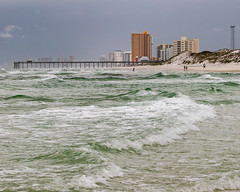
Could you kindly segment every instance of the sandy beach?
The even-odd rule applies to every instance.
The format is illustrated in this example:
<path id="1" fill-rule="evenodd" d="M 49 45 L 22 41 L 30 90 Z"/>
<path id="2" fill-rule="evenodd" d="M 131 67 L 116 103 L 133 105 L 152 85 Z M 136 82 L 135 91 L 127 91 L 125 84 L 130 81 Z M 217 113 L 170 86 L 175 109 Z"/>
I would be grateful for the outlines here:
<path id="1" fill-rule="evenodd" d="M 230 63 L 226 64 L 216 63 L 214 64 L 210 63 L 206 63 L 206 67 L 204 68 L 203 69 L 203 64 L 193 64 L 185 65 L 186 66 L 188 67 L 187 71 L 196 72 L 225 72 L 236 73 L 240 73 L 240 63 Z M 175 71 L 177 72 L 184 71 L 184 65 L 185 64 L 165 64 L 163 65 L 155 65 L 157 66 L 149 65 L 138 66 L 132 67 L 127 67 L 130 68 L 135 68 L 135 70 L 151 70 L 170 71 Z M 124 66 L 124 68 L 120 67 L 119 69 L 126 69 Z"/>

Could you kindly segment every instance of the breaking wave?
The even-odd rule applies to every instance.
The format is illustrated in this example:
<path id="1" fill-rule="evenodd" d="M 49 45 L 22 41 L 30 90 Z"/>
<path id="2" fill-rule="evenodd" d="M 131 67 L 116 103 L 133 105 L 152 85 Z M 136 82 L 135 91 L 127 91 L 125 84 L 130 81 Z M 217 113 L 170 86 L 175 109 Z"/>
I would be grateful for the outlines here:
<path id="1" fill-rule="evenodd" d="M 145 131 L 153 132 L 152 134 L 148 134 L 143 137 L 141 137 L 137 140 L 129 140 L 120 138 L 116 140 L 109 141 L 103 144 L 109 148 L 115 148 L 118 150 L 134 149 L 138 150 L 143 148 L 144 145 L 153 145 L 157 144 L 162 146 L 171 144 L 177 140 L 181 139 L 181 135 L 185 134 L 193 130 L 198 130 L 198 128 L 195 124 L 208 118 L 213 118 L 215 115 L 214 109 L 208 105 L 198 104 L 189 98 L 185 96 L 174 98 L 166 98 L 159 101 L 151 102 L 148 105 L 144 104 L 142 106 L 138 106 L 131 112 L 130 108 L 124 110 L 129 111 L 124 115 L 133 117 L 136 124 L 139 122 L 140 129 L 143 125 L 146 130 Z M 146 122 L 152 121 L 156 123 L 149 123 L 141 125 L 141 121 Z M 128 129 L 128 127 L 124 127 L 124 129 Z M 133 107 L 133 105 L 130 106 Z"/>
<path id="2" fill-rule="evenodd" d="M 75 190 L 80 190 L 83 188 L 91 189 L 92 188 L 97 188 L 99 184 L 107 184 L 107 181 L 110 179 L 117 177 L 123 177 L 124 175 L 124 174 L 121 168 L 112 163 L 106 168 L 104 168 L 100 171 L 94 175 L 86 176 L 87 175 L 74 176 L 68 184 L 69 188 L 73 188 Z"/>

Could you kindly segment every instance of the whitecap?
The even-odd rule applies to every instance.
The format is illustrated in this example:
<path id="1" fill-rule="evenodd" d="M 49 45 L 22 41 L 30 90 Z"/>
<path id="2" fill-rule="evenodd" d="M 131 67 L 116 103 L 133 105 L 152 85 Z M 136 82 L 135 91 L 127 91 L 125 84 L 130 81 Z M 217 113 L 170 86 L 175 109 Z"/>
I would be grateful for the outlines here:
<path id="1" fill-rule="evenodd" d="M 148 91 L 142 90 L 135 95 L 140 96 L 152 96 L 157 95 L 159 94 L 153 91 Z"/>
<path id="2" fill-rule="evenodd" d="M 43 120 L 50 120 L 55 122 L 49 133 L 45 130 L 40 134 L 46 135 L 57 140 L 62 138 L 62 134 L 68 134 L 68 127 L 74 126 L 74 131 L 79 132 L 81 129 L 81 134 L 78 136 L 83 136 L 88 133 L 97 138 L 97 142 L 110 148 L 119 150 L 126 149 L 124 150 L 131 149 L 141 150 L 144 145 L 154 145 L 152 144 L 166 145 L 170 144 L 180 139 L 182 134 L 185 134 L 191 131 L 197 131 L 199 130 L 195 123 L 203 121 L 206 119 L 215 117 L 215 112 L 213 107 L 206 105 L 197 103 L 187 96 L 179 95 L 178 97 L 168 98 L 163 98 L 156 101 L 138 102 L 131 102 L 124 106 L 108 107 L 108 108 L 96 106 L 86 106 L 62 108 L 53 108 L 43 109 L 28 116 L 28 119 L 34 119 L 37 117 Z M 58 129 L 59 134 L 56 134 L 54 128 Z M 40 131 L 36 134 L 39 135 Z"/>
<path id="3" fill-rule="evenodd" d="M 198 131 L 199 129 L 195 124 L 202 121 L 206 119 L 215 117 L 215 113 L 214 109 L 210 106 L 202 104 L 198 104 L 186 96 L 180 94 L 180 97 L 171 98 L 167 98 L 156 101 L 139 103 L 135 103 L 135 107 L 133 102 L 127 107 L 118 108 L 118 113 L 121 109 L 126 112 L 122 118 L 128 123 L 121 123 L 125 126 L 120 130 L 118 130 L 118 135 L 125 131 L 130 133 L 135 132 L 139 130 L 146 131 L 151 133 L 142 138 L 137 138 L 133 136 L 134 140 L 125 138 L 118 137 L 104 143 L 104 145 L 110 148 L 114 148 L 119 150 L 132 148 L 138 150 L 142 149 L 143 145 L 154 145 L 152 144 L 167 145 L 172 143 L 177 140 L 181 139 L 181 135 L 188 133 L 190 131 Z M 135 126 L 131 126 L 131 121 L 135 122 Z M 158 122 L 161 120 L 162 123 Z"/>
<path id="4" fill-rule="evenodd" d="M 43 78 L 36 81 L 45 81 L 53 79 L 58 79 L 62 81 L 64 80 L 62 79 L 57 76 L 53 74 L 49 74 L 47 75 L 39 76 Z"/>
<path id="5" fill-rule="evenodd" d="M 219 77 L 215 77 L 209 74 L 206 74 L 197 78 L 201 79 L 214 80 L 221 80 L 222 82 L 223 79 Z"/>
<path id="6" fill-rule="evenodd" d="M 95 178 L 94 178 L 90 176 L 86 176 L 84 175 L 80 177 L 79 176 L 75 176 L 72 180 L 70 186 L 76 188 L 76 186 L 78 190 L 80 188 L 78 187 L 89 188 L 93 188 L 97 187 L 96 181 Z"/>
<path id="7" fill-rule="evenodd" d="M 98 183 L 107 184 L 107 181 L 110 179 L 117 177 L 122 177 L 124 176 L 123 172 L 121 168 L 112 163 L 110 163 L 108 167 L 101 170 L 95 175 L 85 176 L 87 175 L 78 176 L 74 176 L 68 184 L 69 188 L 74 188 L 75 190 L 79 190 L 83 188 L 87 188 L 90 189 L 99 187 L 98 184 Z"/>

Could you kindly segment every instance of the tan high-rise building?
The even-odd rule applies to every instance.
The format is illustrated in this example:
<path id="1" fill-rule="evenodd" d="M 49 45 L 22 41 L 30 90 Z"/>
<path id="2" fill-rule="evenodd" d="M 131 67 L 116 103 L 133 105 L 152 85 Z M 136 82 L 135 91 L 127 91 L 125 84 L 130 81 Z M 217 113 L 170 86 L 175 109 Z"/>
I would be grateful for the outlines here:
<path id="1" fill-rule="evenodd" d="M 132 33 L 131 36 L 131 45 L 132 57 L 132 61 L 137 61 L 137 58 L 144 57 L 148 57 L 150 61 L 152 58 L 152 36 L 146 31 L 142 32 L 144 33 Z"/>
<path id="2" fill-rule="evenodd" d="M 184 36 L 180 38 L 182 39 L 181 40 L 177 40 L 173 41 L 173 54 L 174 56 L 180 53 L 187 51 L 191 53 L 199 53 L 199 39 L 192 39 L 186 40 L 188 39 Z"/>

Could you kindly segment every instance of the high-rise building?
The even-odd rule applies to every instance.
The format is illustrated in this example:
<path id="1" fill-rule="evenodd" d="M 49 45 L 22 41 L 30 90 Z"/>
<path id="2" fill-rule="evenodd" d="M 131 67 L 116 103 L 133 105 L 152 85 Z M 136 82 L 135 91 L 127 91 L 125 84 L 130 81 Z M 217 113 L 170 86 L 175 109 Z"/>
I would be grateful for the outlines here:
<path id="1" fill-rule="evenodd" d="M 146 57 L 148 57 L 151 61 L 152 57 L 152 36 L 146 31 L 142 32 L 144 33 L 132 33 L 131 36 L 131 45 L 132 57 L 132 61 L 137 61 L 137 58 Z"/>
<path id="2" fill-rule="evenodd" d="M 123 61 L 129 62 L 130 60 L 131 62 L 131 51 L 124 51 L 123 54 Z"/>
<path id="3" fill-rule="evenodd" d="M 109 53 L 109 61 L 114 61 L 114 53 Z"/>
<path id="4" fill-rule="evenodd" d="M 192 53 L 199 53 L 199 39 L 189 39 L 188 42 L 188 46 L 189 50 L 188 51 Z"/>
<path id="5" fill-rule="evenodd" d="M 117 50 L 113 53 L 114 61 L 121 61 L 119 62 L 123 61 L 123 52 L 121 50 Z"/>
<path id="6" fill-rule="evenodd" d="M 75 56 L 69 56 L 69 60 L 72 62 L 76 61 L 75 60 Z"/>
<path id="7" fill-rule="evenodd" d="M 174 56 L 180 53 L 187 51 L 191 53 L 199 53 L 199 39 L 191 39 L 187 40 L 187 39 L 184 35 L 183 37 L 182 35 L 181 40 L 177 40 L 173 41 L 173 52 Z"/>
<path id="8" fill-rule="evenodd" d="M 64 61 L 63 60 L 63 58 L 64 57 L 61 56 L 57 57 L 57 61 L 60 62 Z"/>
<path id="9" fill-rule="evenodd" d="M 161 44 L 157 46 L 157 58 L 162 61 L 165 61 L 172 57 L 173 57 L 173 45 L 171 44 Z"/>
<path id="10" fill-rule="evenodd" d="M 100 57 L 100 61 L 103 61 L 101 62 L 106 61 L 108 60 L 106 56 L 105 55 L 101 55 Z"/>

